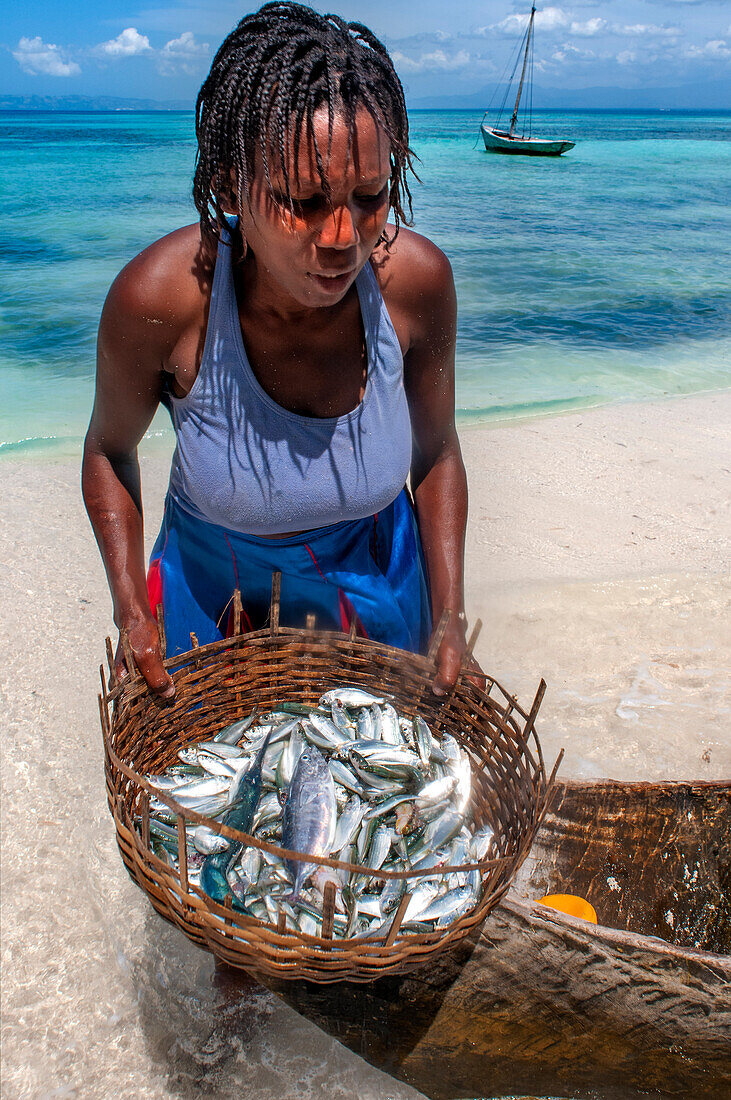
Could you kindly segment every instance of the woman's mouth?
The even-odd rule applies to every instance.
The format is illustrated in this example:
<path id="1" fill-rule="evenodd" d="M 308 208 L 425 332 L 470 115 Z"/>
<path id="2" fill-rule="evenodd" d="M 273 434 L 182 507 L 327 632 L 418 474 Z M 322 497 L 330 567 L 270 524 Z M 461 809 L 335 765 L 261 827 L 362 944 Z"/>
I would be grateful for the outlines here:
<path id="1" fill-rule="evenodd" d="M 334 294 L 338 294 L 347 289 L 348 285 L 352 278 L 354 273 L 353 268 L 347 271 L 330 275 L 318 273 L 310 272 L 309 276 L 314 280 L 317 285 L 328 293 Z"/>

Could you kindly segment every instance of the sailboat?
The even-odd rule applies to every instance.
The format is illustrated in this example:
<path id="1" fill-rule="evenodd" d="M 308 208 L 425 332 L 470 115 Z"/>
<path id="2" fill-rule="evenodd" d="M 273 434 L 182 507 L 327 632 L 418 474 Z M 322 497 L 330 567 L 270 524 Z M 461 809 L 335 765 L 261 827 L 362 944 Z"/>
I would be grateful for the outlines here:
<path id="1" fill-rule="evenodd" d="M 532 119 L 531 112 L 527 111 L 529 135 L 525 136 L 526 111 L 523 116 L 523 133 L 518 137 L 515 133 L 521 99 L 530 60 L 530 73 L 532 79 L 533 59 L 533 38 L 536 7 L 532 5 L 528 26 L 521 46 L 525 46 L 518 54 L 498 118 L 496 127 L 490 127 L 485 124 L 486 111 L 480 128 L 487 152 L 541 156 L 557 156 L 574 147 L 575 143 L 567 140 L 549 140 L 530 136 Z M 523 58 L 522 68 L 515 102 L 508 131 L 497 129 L 521 54 Z"/>

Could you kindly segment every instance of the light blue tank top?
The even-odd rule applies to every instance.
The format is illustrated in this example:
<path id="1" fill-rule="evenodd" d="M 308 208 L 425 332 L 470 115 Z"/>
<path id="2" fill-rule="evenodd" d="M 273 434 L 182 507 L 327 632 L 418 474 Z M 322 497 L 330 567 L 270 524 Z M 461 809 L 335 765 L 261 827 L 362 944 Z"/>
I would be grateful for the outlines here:
<path id="1" fill-rule="evenodd" d="M 243 342 L 234 289 L 230 245 L 221 240 L 215 266 L 207 331 L 200 370 L 190 391 L 184 398 L 166 396 L 177 438 L 169 486 L 170 495 L 191 515 L 241 533 L 263 536 L 315 529 L 346 520 L 362 519 L 389 506 L 403 488 L 410 469 L 412 446 L 411 425 L 403 382 L 403 361 L 399 343 L 370 263 L 366 263 L 356 280 L 368 356 L 367 380 L 362 403 L 344 416 L 319 418 L 300 415 L 282 408 L 263 390 L 251 369 Z"/>

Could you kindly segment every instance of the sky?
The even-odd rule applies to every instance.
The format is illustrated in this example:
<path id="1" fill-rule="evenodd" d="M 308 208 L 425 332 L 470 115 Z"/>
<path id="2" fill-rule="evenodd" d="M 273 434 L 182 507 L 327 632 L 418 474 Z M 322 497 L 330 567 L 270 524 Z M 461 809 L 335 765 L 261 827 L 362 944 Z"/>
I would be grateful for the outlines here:
<path id="1" fill-rule="evenodd" d="M 4 0 L 0 42 L 0 95 L 111 96 L 193 102 L 218 45 L 242 16 L 260 6 L 228 0 L 171 0 L 154 7 L 154 0 Z M 701 85 L 728 79 L 731 72 L 731 2 L 722 0 L 559 0 L 537 4 L 535 48 L 535 83 L 553 89 L 614 87 L 638 89 Z M 388 46 L 411 101 L 422 97 L 473 93 L 499 80 L 528 20 L 529 0 L 334 0 L 313 7 L 366 23 Z"/>

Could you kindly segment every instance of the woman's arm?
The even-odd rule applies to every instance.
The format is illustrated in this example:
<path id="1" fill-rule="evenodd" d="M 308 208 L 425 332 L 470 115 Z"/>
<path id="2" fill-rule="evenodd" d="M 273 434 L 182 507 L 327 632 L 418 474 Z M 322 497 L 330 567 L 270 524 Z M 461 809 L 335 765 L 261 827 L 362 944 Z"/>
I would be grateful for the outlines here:
<path id="1" fill-rule="evenodd" d="M 158 406 L 162 390 L 164 366 L 180 332 L 180 309 L 166 272 L 168 262 L 162 241 L 131 262 L 114 281 L 104 307 L 99 329 L 95 402 L 85 443 L 82 471 L 82 490 L 86 508 L 101 552 L 112 597 L 116 627 L 127 632 L 134 659 L 151 690 L 165 697 L 174 695 L 173 681 L 163 667 L 157 629 L 148 601 L 144 555 L 142 503 L 137 447 Z M 117 672 L 124 675 L 121 653 L 117 651 Z"/>
<path id="2" fill-rule="evenodd" d="M 455 391 L 454 370 L 457 306 L 451 267 L 445 255 L 429 241 L 409 233 L 410 245 L 418 251 L 409 266 L 412 300 L 409 348 L 405 356 L 404 376 L 412 423 L 413 443 L 411 482 L 430 583 L 433 619 L 436 626 L 445 608 L 453 612 L 437 657 L 437 673 L 434 683 L 434 693 L 443 694 L 456 682 L 465 646 L 464 593 L 464 548 L 467 517 L 467 482 L 454 420 Z"/>

